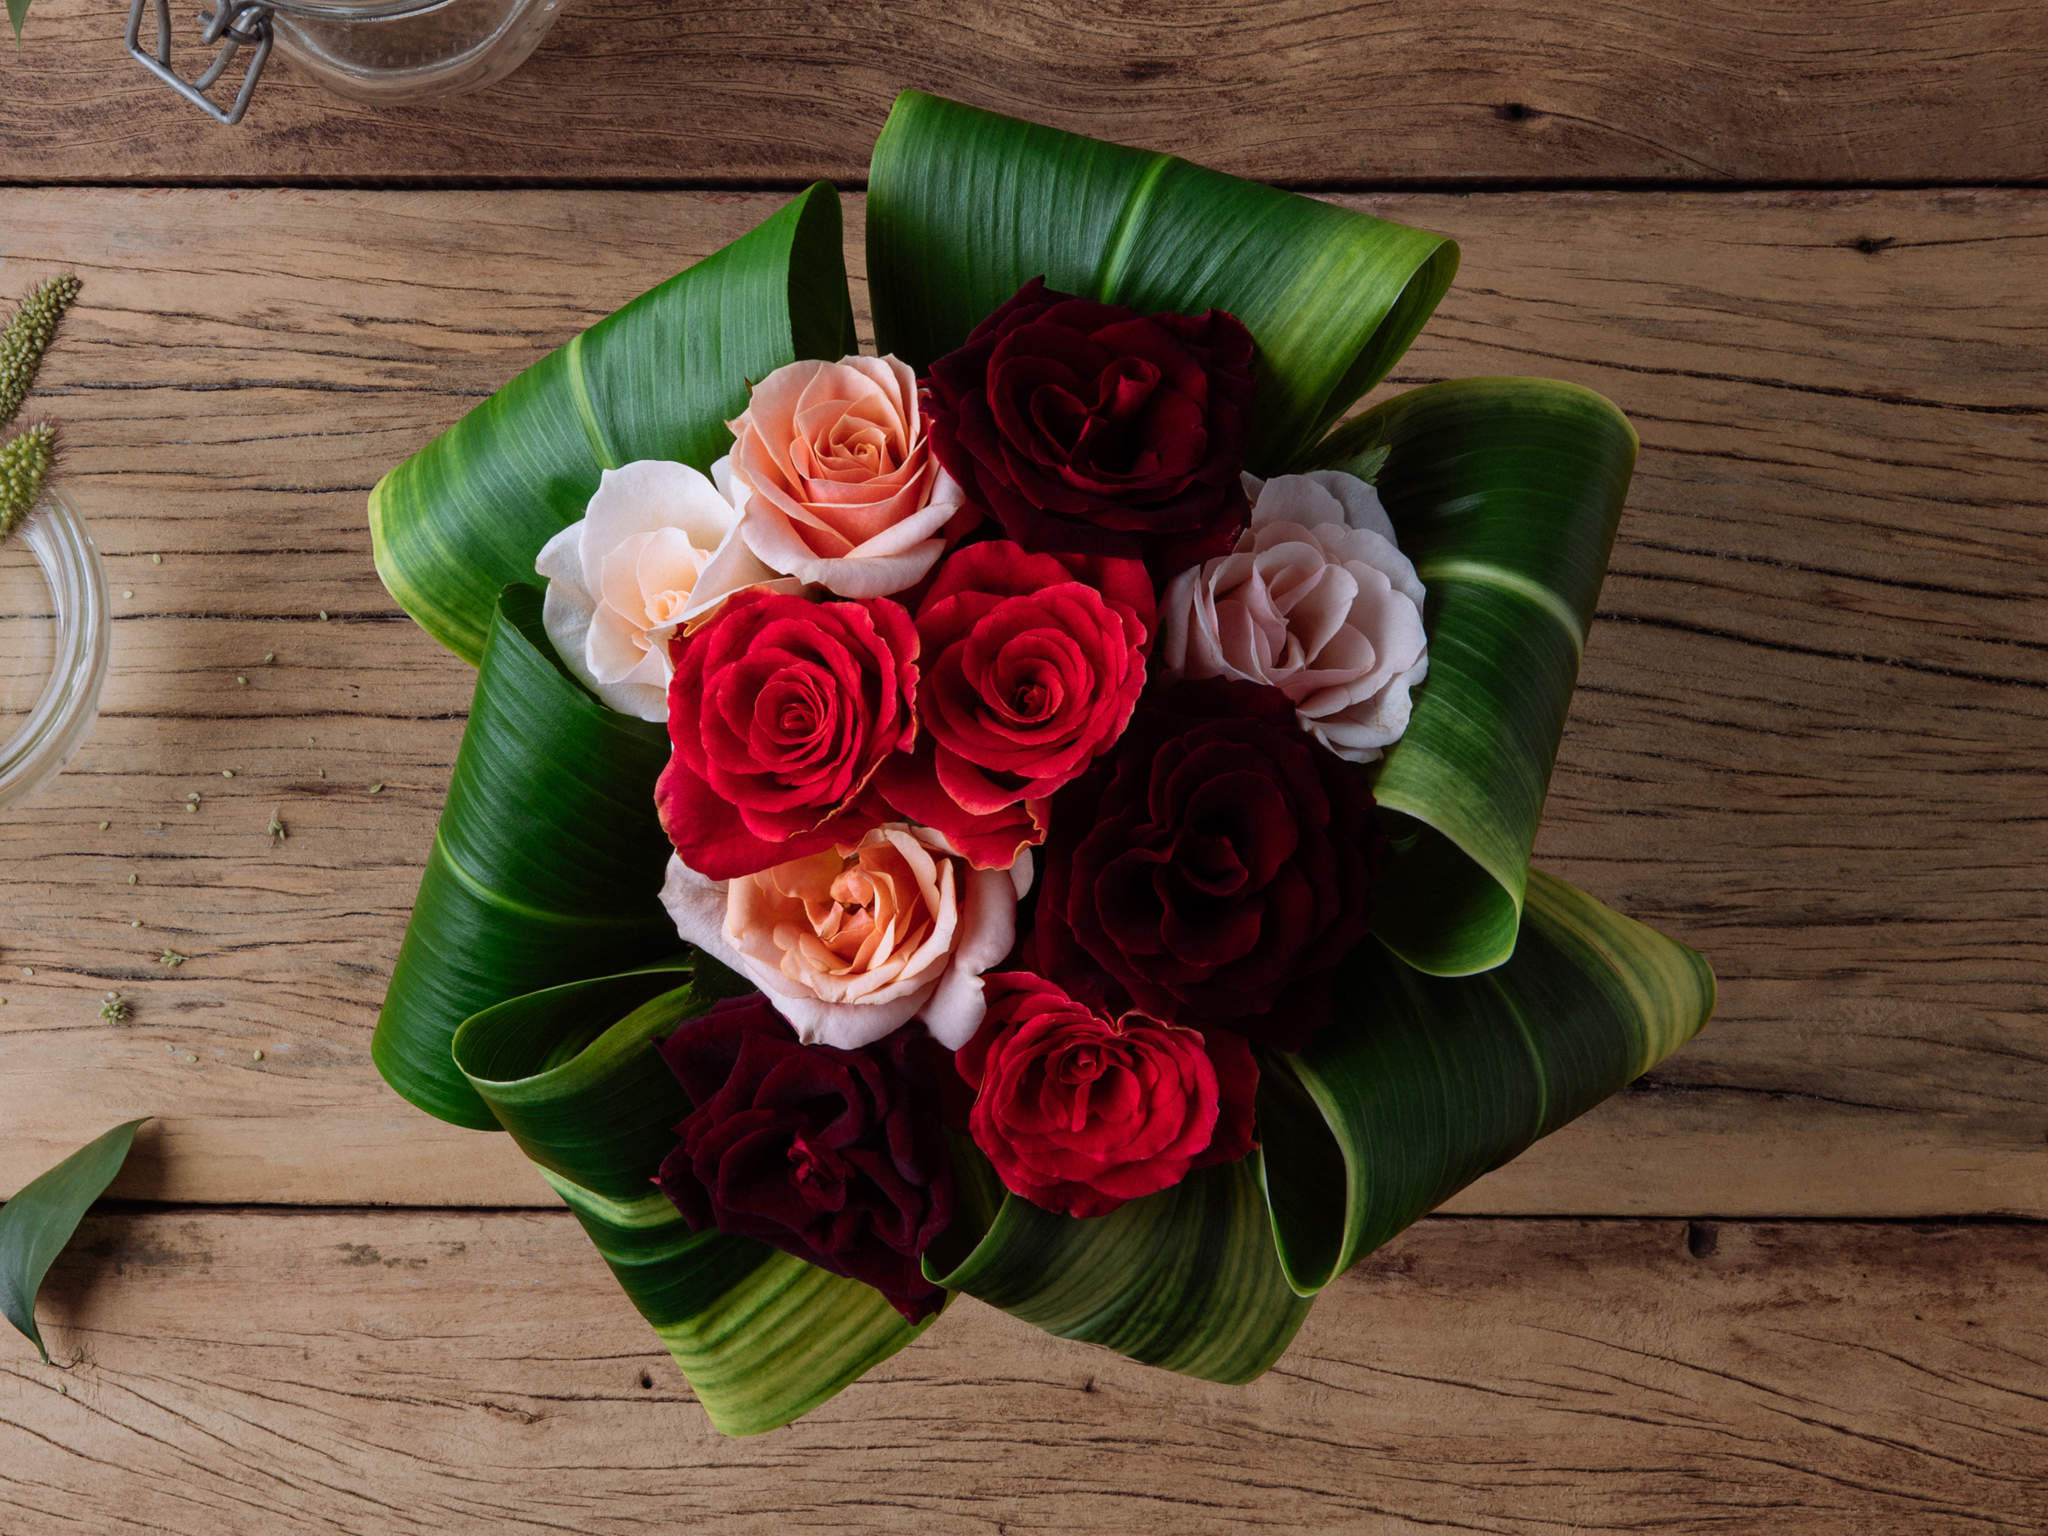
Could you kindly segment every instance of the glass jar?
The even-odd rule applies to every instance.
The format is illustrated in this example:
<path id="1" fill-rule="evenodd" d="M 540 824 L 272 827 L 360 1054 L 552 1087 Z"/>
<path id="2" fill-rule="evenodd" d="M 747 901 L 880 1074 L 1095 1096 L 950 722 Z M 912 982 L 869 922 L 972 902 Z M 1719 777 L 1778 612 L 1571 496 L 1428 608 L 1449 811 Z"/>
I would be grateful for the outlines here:
<path id="1" fill-rule="evenodd" d="M 218 50 L 205 70 L 188 81 L 172 65 L 170 0 L 132 0 L 127 42 L 131 54 L 185 97 L 225 124 L 237 123 L 246 110 L 273 43 L 303 69 L 336 93 L 383 105 L 419 102 L 479 89 L 506 77 L 524 62 L 556 20 L 564 0 L 211 0 L 214 10 L 201 18 L 200 42 Z M 245 51 L 248 57 L 233 101 L 218 104 L 209 94 Z M 152 50 L 142 46 L 142 21 L 153 3 L 157 36 Z"/>
<path id="2" fill-rule="evenodd" d="M 58 492 L 48 490 L 28 518 L 0 547 L 0 809 L 20 802 L 51 779 L 74 755 L 96 720 L 110 652 L 111 618 L 101 560 L 90 534 L 74 506 Z"/>

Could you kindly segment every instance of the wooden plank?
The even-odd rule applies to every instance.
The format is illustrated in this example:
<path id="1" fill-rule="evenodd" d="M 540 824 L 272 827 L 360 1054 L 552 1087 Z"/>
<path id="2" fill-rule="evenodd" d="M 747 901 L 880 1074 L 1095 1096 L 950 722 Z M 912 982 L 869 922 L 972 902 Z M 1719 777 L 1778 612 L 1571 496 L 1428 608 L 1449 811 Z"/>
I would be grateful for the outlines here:
<path id="1" fill-rule="evenodd" d="M 1724 980 L 1717 1023 L 1643 1084 L 1467 1192 L 1463 1211 L 1637 1215 L 2048 1215 L 2048 1016 L 2042 932 L 2048 813 L 2039 749 L 2048 708 L 2048 565 L 2040 559 L 2048 388 L 2035 343 L 2048 329 L 2048 193 L 1717 194 L 1382 197 L 1362 204 L 1464 240 L 1464 278 L 1400 372 L 1404 382 L 1485 371 L 1554 373 L 1604 389 L 1637 419 L 1645 449 L 1557 776 L 1540 856 L 1596 894 L 1705 948 Z M 0 816 L 0 876 L 11 901 L 0 948 L 0 1190 L 11 1189 L 103 1125 L 142 1111 L 164 1116 L 163 1155 L 139 1160 L 124 1190 L 171 1200 L 491 1205 L 540 1199 L 535 1178 L 503 1141 L 440 1129 L 387 1094 L 366 1059 L 370 1028 L 457 745 L 469 674 L 398 616 L 372 574 L 361 501 L 374 476 L 548 346 L 765 215 L 774 197 L 726 194 L 41 191 L 0 194 L 0 288 L 70 262 L 88 289 L 41 396 L 67 429 L 67 474 L 108 555 L 120 615 L 105 718 L 73 768 L 30 808 Z M 122 1027 L 95 1016 L 109 986 L 136 1004 Z M 262 834 L 274 806 L 292 830 L 276 848 Z"/>
<path id="2" fill-rule="evenodd" d="M 0 1527 L 27 1532 L 276 1533 L 752 1531 L 1089 1532 L 1347 1531 L 1921 1533 L 2038 1532 L 2048 1520 L 2044 1459 L 2048 1228 L 1431 1220 L 1334 1285 L 1276 1369 L 1245 1388 L 1193 1382 L 1050 1336 L 968 1301 L 902 1354 L 792 1428 L 747 1441 L 721 1441 L 569 1218 L 558 1214 L 167 1211 L 94 1217 L 43 1309 L 56 1368 L 15 1347 L 0 1354 Z"/>
<path id="3" fill-rule="evenodd" d="M 2048 177 L 2048 133 L 2038 84 L 2048 73 L 2048 11 L 2030 4 L 1904 0 L 1649 0 L 1622 8 L 1592 0 L 1396 0 L 1332 6 L 1309 0 L 1102 7 L 1087 0 L 828 0 L 704 0 L 682 15 L 660 0 L 577 0 L 528 67 L 500 87 L 456 102 L 384 111 L 329 95 L 286 61 L 273 67 L 242 127 L 218 130 L 125 56 L 120 10 L 97 0 L 37 0 L 22 54 L 0 54 L 0 177 L 23 182 L 370 178 L 724 183 L 864 178 L 870 145 L 897 90 L 912 85 L 1086 133 L 1186 154 L 1240 174 L 1330 185 L 1515 181 L 1974 182 Z M 191 73 L 200 53 L 190 15 L 179 13 L 182 64 Z"/>

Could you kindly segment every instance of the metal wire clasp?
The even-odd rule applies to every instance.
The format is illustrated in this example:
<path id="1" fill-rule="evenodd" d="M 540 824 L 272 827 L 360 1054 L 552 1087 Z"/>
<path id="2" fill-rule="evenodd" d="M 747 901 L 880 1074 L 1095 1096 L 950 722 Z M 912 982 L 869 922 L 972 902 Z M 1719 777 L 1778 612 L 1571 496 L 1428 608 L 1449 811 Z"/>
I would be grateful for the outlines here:
<path id="1" fill-rule="evenodd" d="M 271 7 L 257 0 L 213 0 L 215 11 L 200 17 L 203 43 L 220 46 L 214 61 L 194 80 L 187 82 L 171 66 L 172 25 L 169 0 L 132 0 L 125 42 L 131 55 L 186 99 L 224 125 L 234 125 L 242 119 L 272 47 Z M 246 72 L 231 104 L 223 109 L 206 95 L 225 73 L 243 48 L 251 50 Z M 153 2 L 158 32 L 153 54 L 142 47 L 140 39 L 145 10 Z"/>

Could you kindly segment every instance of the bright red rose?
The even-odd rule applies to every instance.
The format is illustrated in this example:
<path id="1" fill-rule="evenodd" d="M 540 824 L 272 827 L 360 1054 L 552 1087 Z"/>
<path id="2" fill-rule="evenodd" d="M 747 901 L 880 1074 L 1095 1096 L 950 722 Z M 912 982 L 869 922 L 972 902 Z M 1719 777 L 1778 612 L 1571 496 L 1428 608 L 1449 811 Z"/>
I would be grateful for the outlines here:
<path id="1" fill-rule="evenodd" d="M 880 787 L 903 813 L 936 828 L 978 864 L 1007 866 L 1022 844 L 1043 840 L 1045 799 L 1081 773 L 1123 731 L 1145 682 L 1145 653 L 1155 613 L 1150 579 L 1140 563 L 1115 557 L 1033 555 L 1000 539 L 968 546 L 948 555 L 917 611 L 921 671 L 919 702 L 923 734 L 915 755 L 895 757 L 885 768 Z"/>
<path id="2" fill-rule="evenodd" d="M 913 1322 L 939 1311 L 945 1291 L 924 1279 L 920 1257 L 950 1221 L 955 1193 L 940 1126 L 944 1054 L 917 1025 L 908 1026 L 859 1051 L 802 1044 L 760 993 L 725 1000 L 684 1025 L 658 1048 L 695 1107 L 676 1129 L 680 1144 L 662 1162 L 656 1181 L 694 1232 L 708 1230 L 759 1240 L 827 1270 L 872 1285 Z"/>
<path id="3" fill-rule="evenodd" d="M 675 670 L 669 693 L 670 760 L 655 789 L 660 818 L 683 862 L 708 879 L 735 879 L 857 838 L 882 816 L 867 791 L 882 760 L 914 741 L 918 641 L 909 613 L 891 600 L 819 602 L 756 590 L 735 595 L 702 630 L 672 642 Z"/>
<path id="4" fill-rule="evenodd" d="M 968 1119 L 972 1135 L 1008 1189 L 1040 1206 L 1076 1217 L 1102 1216 L 1123 1203 L 1177 1184 L 1194 1168 L 1244 1157 L 1251 1149 L 1257 1070 L 1247 1043 L 1237 1035 L 1173 1025 L 1136 1013 L 1107 1018 L 1033 973 L 1013 972 L 986 977 L 988 1011 L 978 1035 L 955 1056 L 955 1066 L 977 1093 Z"/>
<path id="5" fill-rule="evenodd" d="M 1330 1017 L 1332 972 L 1367 932 L 1378 843 L 1365 771 L 1321 747 L 1299 728 L 1290 700 L 1276 690 L 1234 680 L 1179 683 L 1140 708 L 1111 758 L 1057 799 L 1036 910 L 1035 953 L 1040 967 L 1083 997 L 1120 1001 L 1180 1022 L 1224 1025 L 1282 1050 L 1299 1050 Z"/>
<path id="6" fill-rule="evenodd" d="M 1018 543 L 1031 550 L 1092 552 L 1141 557 L 1157 572 L 1169 572 L 1227 550 L 1245 521 L 1247 502 L 1241 481 L 1253 387 L 1253 339 L 1235 317 L 1213 310 L 1201 316 L 1153 315 L 1057 293 L 1036 278 L 931 368 L 932 442 L 942 464 Z"/>

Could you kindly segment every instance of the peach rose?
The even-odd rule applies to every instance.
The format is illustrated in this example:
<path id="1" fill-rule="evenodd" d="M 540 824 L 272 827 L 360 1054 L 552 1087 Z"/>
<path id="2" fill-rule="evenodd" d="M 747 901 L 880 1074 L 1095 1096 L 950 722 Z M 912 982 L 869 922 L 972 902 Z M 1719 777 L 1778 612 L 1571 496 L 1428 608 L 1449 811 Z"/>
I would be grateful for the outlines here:
<path id="1" fill-rule="evenodd" d="M 556 534 L 537 556 L 536 571 L 549 581 L 543 607 L 543 625 L 563 660 L 608 706 L 651 722 L 666 720 L 671 638 L 679 625 L 696 622 L 737 590 L 778 580 L 738 537 L 739 515 L 703 473 L 682 463 L 648 460 L 605 471 L 582 519 Z"/>
<path id="2" fill-rule="evenodd" d="M 753 553 L 774 569 L 847 598 L 863 599 L 899 593 L 921 580 L 945 549 L 944 533 L 963 506 L 962 488 L 939 465 L 929 449 L 913 370 L 897 359 L 854 356 L 837 362 L 799 361 L 780 367 L 754 387 L 747 409 L 731 424 L 735 448 L 712 468 L 718 484 L 743 514 L 743 536 Z"/>
<path id="3" fill-rule="evenodd" d="M 1162 636 L 1156 660 L 1167 672 L 1183 676 L 1240 678 L 1276 687 L 1294 703 L 1301 726 L 1342 758 L 1374 762 L 1405 730 L 1410 714 L 1410 691 L 1427 673 L 1423 586 L 1411 562 L 1398 549 L 1393 527 L 1370 483 L 1336 470 L 1244 481 L 1253 503 L 1249 524 L 1231 552 L 1176 575 L 1161 604 Z"/>
<path id="4" fill-rule="evenodd" d="M 982 973 L 1007 957 L 1015 939 L 1015 908 L 1031 881 L 1028 853 L 1009 871 L 977 871 L 936 832 L 906 822 L 872 828 L 860 841 L 728 882 L 709 881 L 672 857 L 661 896 L 682 937 L 755 982 L 806 1041 L 853 1049 L 877 1040 L 920 1017 L 940 1044 L 956 1050 L 975 1034 L 984 1012 Z"/>

